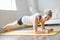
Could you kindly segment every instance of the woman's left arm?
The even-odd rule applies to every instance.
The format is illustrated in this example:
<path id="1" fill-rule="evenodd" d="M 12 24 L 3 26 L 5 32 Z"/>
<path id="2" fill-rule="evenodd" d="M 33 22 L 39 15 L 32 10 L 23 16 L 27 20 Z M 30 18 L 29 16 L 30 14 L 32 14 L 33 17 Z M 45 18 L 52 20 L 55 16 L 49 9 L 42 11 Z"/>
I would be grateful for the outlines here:
<path id="1" fill-rule="evenodd" d="M 41 27 L 43 32 L 45 29 L 45 23 L 42 19 L 41 23 Z"/>

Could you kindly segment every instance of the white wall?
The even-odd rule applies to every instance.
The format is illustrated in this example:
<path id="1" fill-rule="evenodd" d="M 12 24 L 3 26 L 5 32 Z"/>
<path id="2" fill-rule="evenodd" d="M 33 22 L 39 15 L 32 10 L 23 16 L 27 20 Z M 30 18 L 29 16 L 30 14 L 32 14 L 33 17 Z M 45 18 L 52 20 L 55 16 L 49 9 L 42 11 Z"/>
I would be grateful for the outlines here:
<path id="1" fill-rule="evenodd" d="M 44 0 L 46 1 L 42 0 L 38 0 L 39 8 L 42 12 L 44 10 L 50 8 L 54 9 L 60 6 L 60 0 Z"/>
<path id="2" fill-rule="evenodd" d="M 31 14 L 33 14 L 37 12 L 39 13 L 40 11 L 38 5 L 38 0 L 27 0 L 28 2 L 29 7 Z"/>

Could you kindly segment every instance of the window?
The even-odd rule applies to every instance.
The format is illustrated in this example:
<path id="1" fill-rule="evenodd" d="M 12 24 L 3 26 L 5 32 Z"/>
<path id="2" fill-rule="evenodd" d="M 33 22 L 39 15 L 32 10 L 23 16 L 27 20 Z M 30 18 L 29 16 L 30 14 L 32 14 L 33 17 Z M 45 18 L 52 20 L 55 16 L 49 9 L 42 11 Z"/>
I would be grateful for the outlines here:
<path id="1" fill-rule="evenodd" d="M 15 0 L 0 0 L 0 10 L 11 10 L 16 11 L 17 9 L 16 8 L 16 4 Z"/>

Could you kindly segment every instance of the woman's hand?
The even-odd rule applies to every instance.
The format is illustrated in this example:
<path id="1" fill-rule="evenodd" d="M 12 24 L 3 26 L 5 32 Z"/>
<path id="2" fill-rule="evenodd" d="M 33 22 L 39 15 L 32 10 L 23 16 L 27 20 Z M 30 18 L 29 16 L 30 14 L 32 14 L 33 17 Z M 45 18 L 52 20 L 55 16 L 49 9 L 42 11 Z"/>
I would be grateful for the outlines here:
<path id="1" fill-rule="evenodd" d="M 53 28 L 49 28 L 51 29 L 44 29 L 43 32 L 48 33 L 52 32 L 53 30 Z"/>

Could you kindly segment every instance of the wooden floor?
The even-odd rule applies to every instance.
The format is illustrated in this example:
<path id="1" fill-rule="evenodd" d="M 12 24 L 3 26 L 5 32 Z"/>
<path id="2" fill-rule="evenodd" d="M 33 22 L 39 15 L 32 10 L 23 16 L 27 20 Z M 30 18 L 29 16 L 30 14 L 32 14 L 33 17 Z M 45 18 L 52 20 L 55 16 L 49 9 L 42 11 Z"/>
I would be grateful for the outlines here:
<path id="1" fill-rule="evenodd" d="M 58 34 L 49 36 L 47 35 L 14 35 L 8 36 L 10 35 L 4 35 L 6 36 L 2 35 L 2 37 L 0 34 L 0 40 L 60 40 L 60 31 Z M 50 28 L 51 27 L 55 29 L 53 30 L 60 30 L 60 26 L 46 26 L 46 28 Z M 32 27 L 29 28 L 22 29 L 24 28 L 18 30 L 32 30 Z M 41 29 L 41 27 L 38 28 Z M 14 29 L 13 31 L 15 31 Z M 17 29 L 16 28 L 16 30 L 17 30 Z"/>

